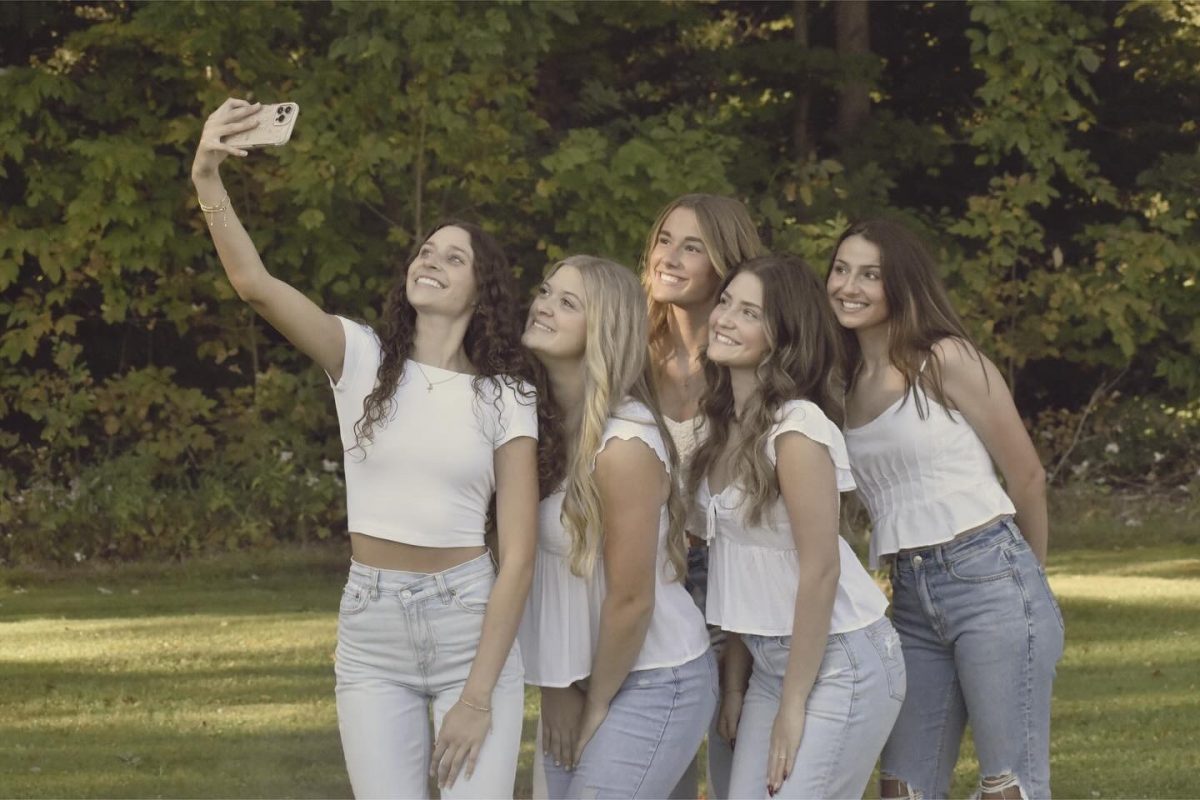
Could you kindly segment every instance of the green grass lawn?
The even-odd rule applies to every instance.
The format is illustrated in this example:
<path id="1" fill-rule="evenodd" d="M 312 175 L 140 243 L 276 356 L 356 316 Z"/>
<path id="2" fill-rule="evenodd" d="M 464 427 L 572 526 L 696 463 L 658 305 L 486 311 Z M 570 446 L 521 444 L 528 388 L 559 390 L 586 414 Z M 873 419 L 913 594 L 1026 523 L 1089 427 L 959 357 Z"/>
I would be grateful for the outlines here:
<path id="1" fill-rule="evenodd" d="M 0 797 L 348 797 L 333 704 L 332 660 L 336 605 L 344 575 L 344 551 L 328 549 L 226 556 L 170 565 L 93 566 L 67 571 L 0 570 Z M 1172 519 L 1144 515 L 1129 526 L 1124 510 L 1105 500 L 1067 508 L 1073 523 L 1059 525 L 1049 573 L 1067 619 L 1067 647 L 1056 684 L 1052 759 L 1055 795 L 1084 798 L 1196 796 L 1192 778 L 1200 732 L 1200 559 L 1190 513 Z M 968 743 L 958 769 L 955 793 L 966 796 L 973 786 L 975 763 Z M 527 742 L 517 792 L 528 797 L 531 748 Z"/>

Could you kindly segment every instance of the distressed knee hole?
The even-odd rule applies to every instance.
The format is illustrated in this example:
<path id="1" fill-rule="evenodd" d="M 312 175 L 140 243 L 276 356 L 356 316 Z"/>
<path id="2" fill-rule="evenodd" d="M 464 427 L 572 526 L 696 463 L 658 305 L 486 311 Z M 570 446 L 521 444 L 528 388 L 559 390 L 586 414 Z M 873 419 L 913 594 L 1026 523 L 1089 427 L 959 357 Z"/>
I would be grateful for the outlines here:
<path id="1" fill-rule="evenodd" d="M 981 778 L 979 787 L 974 796 L 977 800 L 1029 800 L 1020 784 L 1019 778 L 1014 773 L 1005 773 L 998 776 L 986 776 Z"/>
<path id="2" fill-rule="evenodd" d="M 890 775 L 880 775 L 880 800 L 924 800 L 924 792 L 912 789 L 906 781 Z"/>

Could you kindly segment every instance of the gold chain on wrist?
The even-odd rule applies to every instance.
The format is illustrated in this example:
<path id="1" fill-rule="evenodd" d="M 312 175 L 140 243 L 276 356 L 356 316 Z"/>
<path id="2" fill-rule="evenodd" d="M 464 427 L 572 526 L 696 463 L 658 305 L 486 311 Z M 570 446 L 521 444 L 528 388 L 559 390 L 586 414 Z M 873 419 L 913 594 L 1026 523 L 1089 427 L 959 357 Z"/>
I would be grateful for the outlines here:
<path id="1" fill-rule="evenodd" d="M 207 205 L 202 201 L 198 199 L 198 203 L 201 210 L 206 216 L 209 227 L 213 227 L 213 215 L 217 213 L 221 214 L 222 223 L 223 227 L 227 227 L 227 219 L 225 215 L 228 209 L 229 203 L 229 195 L 226 193 L 218 204 L 214 205 Z"/>

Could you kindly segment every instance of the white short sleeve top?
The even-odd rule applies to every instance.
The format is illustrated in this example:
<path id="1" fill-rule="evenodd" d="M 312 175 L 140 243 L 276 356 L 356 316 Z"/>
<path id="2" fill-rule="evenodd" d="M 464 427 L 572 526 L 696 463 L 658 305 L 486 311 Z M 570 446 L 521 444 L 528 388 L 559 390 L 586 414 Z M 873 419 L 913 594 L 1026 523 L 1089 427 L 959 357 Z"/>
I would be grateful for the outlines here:
<path id="1" fill-rule="evenodd" d="M 697 499 L 705 511 L 707 537 L 710 545 L 707 611 L 708 622 L 729 631 L 772 636 L 792 635 L 799 578 L 799 560 L 787 511 L 782 497 L 778 497 L 765 509 L 759 525 L 747 525 L 742 505 L 745 497 L 736 480 L 715 496 L 711 493 L 706 480 L 701 483 Z M 863 628 L 879 619 L 885 613 L 888 601 L 859 561 L 847 542 L 839 535 L 840 574 L 831 618 L 830 633 L 842 633 Z M 855 487 L 842 434 L 815 403 L 805 400 L 792 400 L 782 406 L 765 445 L 769 461 L 776 464 L 776 439 L 785 432 L 797 432 L 826 447 L 834 467 L 839 492 L 852 491 Z"/>
<path id="2" fill-rule="evenodd" d="M 357 448 L 354 427 L 363 414 L 364 400 L 374 388 L 383 352 L 372 328 L 341 317 L 347 347 L 340 379 L 332 383 L 343 445 L 349 530 L 392 541 L 431 547 L 482 546 L 486 513 L 495 488 L 494 451 L 508 441 L 523 436 L 537 438 L 536 400 L 533 389 L 508 376 L 484 379 L 478 396 L 473 375 L 422 365 L 427 381 L 411 360 L 406 364 L 384 424 L 376 425 L 371 442 Z"/>
<path id="3" fill-rule="evenodd" d="M 570 535 L 565 529 L 561 516 L 565 485 L 540 502 L 538 543 L 532 584 L 518 634 L 528 684 L 556 687 L 566 686 L 590 675 L 599 631 L 600 614 L 605 593 L 602 559 L 597 559 L 595 573 L 586 579 L 570 572 Z M 677 666 L 697 658 L 709 648 L 709 640 L 704 619 L 680 581 L 673 580 L 666 549 L 669 526 L 668 512 L 665 503 L 659 516 L 654 609 L 644 643 L 631 670 Z M 613 439 L 642 440 L 669 470 L 668 451 L 650 412 L 643 404 L 626 400 L 607 422 L 596 455 Z"/>
<path id="4" fill-rule="evenodd" d="M 972 427 L 959 412 L 945 409 L 918 387 L 866 424 L 845 431 L 859 493 L 872 519 L 870 563 L 877 567 L 880 557 L 903 549 L 933 545 L 949 541 L 958 534 L 1015 511 L 1013 503 L 999 482 L 990 455 Z M 925 420 L 919 417 L 917 402 L 928 410 Z"/>

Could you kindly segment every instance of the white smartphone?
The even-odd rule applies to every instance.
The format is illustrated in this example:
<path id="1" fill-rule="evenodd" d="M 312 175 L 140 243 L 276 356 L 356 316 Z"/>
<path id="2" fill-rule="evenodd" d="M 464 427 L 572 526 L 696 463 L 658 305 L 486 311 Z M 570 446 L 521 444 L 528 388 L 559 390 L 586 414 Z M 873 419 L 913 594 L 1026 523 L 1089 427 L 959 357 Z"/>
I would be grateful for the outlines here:
<path id="1" fill-rule="evenodd" d="M 274 104 L 264 104 L 251 119 L 258 121 L 258 125 L 252 129 L 231 135 L 224 139 L 224 143 L 243 148 L 253 148 L 283 145 L 289 140 L 299 113 L 299 106 L 294 101 Z"/>

